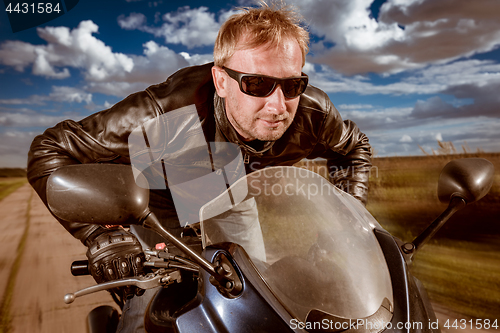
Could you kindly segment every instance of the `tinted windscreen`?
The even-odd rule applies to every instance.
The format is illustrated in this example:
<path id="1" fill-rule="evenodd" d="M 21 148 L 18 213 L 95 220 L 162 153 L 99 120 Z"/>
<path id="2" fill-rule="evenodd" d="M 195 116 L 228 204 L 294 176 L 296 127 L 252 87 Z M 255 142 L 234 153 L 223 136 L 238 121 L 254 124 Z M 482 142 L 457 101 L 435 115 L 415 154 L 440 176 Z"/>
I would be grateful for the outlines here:
<path id="1" fill-rule="evenodd" d="M 309 310 L 316 309 L 345 318 L 364 318 L 376 312 L 386 298 L 392 303 L 392 288 L 385 259 L 372 230 L 378 224 L 357 200 L 333 186 L 321 176 L 306 170 L 292 167 L 272 167 L 252 173 L 233 185 L 230 190 L 203 207 L 200 213 L 204 246 L 222 242 L 233 242 L 242 245 L 271 289 L 296 318 L 304 322 Z M 246 200 L 236 203 L 226 198 L 241 197 L 238 193 L 246 193 Z M 205 221 L 202 216 L 214 216 Z"/>

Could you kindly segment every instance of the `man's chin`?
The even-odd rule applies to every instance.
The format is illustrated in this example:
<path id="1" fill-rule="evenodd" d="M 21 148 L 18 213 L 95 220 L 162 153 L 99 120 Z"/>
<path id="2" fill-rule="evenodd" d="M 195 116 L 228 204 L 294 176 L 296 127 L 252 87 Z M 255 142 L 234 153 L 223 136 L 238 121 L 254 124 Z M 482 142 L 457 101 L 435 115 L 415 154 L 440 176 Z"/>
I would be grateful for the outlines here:
<path id="1" fill-rule="evenodd" d="M 274 130 L 268 130 L 257 133 L 256 138 L 257 139 L 261 141 L 275 141 L 282 137 L 285 131 L 282 129 L 278 129 Z"/>

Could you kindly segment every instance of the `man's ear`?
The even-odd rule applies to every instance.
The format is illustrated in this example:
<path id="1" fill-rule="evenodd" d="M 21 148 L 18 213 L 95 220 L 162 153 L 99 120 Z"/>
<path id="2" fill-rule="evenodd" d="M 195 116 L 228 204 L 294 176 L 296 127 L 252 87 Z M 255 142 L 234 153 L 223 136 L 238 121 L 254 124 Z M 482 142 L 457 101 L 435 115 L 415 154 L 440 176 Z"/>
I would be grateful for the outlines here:
<path id="1" fill-rule="evenodd" d="M 224 71 L 221 67 L 217 66 L 213 66 L 211 70 L 212 70 L 212 75 L 215 87 L 218 95 L 223 98 L 226 98 L 228 94 L 228 90 L 227 83 L 228 85 L 227 77 Z"/>

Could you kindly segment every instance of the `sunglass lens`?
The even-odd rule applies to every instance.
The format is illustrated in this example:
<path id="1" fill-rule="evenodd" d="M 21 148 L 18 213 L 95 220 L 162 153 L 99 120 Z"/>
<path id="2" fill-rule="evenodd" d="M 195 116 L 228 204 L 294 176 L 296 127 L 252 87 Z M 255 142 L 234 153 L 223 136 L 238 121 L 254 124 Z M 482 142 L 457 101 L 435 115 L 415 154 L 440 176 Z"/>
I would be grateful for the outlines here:
<path id="1" fill-rule="evenodd" d="M 288 98 L 294 98 L 298 96 L 303 93 L 307 85 L 307 84 L 306 80 L 299 78 L 295 79 L 288 79 L 284 81 L 283 94 Z"/>
<path id="2" fill-rule="evenodd" d="M 271 92 L 275 85 L 275 81 L 269 78 L 256 76 L 244 76 L 241 80 L 241 84 L 243 91 L 253 96 L 262 97 L 267 96 Z"/>

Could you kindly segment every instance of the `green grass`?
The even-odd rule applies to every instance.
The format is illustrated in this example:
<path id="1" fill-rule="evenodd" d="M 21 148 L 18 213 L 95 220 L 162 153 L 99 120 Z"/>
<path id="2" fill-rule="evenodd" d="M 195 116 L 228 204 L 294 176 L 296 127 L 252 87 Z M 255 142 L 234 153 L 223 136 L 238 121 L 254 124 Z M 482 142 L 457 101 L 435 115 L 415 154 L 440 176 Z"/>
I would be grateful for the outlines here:
<path id="1" fill-rule="evenodd" d="M 422 282 L 426 288 L 431 299 L 459 313 L 477 318 L 500 319 L 500 222 L 498 218 L 500 214 L 500 154 L 485 154 L 483 157 L 491 161 L 495 166 L 496 172 L 493 186 L 488 195 L 478 202 L 470 205 L 455 214 L 436 235 L 433 239 L 416 254 L 412 271 Z M 447 204 L 440 203 L 437 198 L 437 187 L 440 171 L 448 161 L 457 157 L 446 156 L 442 157 L 395 158 L 375 159 L 374 164 L 377 168 L 378 174 L 372 174 L 367 208 L 385 229 L 404 241 L 411 241 L 421 232 L 446 208 Z"/>
<path id="2" fill-rule="evenodd" d="M 462 242 L 454 242 L 446 244 L 428 244 L 416 254 L 412 270 L 413 274 L 422 281 L 433 301 L 443 304 L 457 312 L 473 317 L 485 319 L 500 319 L 500 255 L 499 248 L 485 244 Z"/>
<path id="3" fill-rule="evenodd" d="M 27 173 L 26 169 L 18 168 L 0 168 L 0 177 L 25 177 L 26 179 Z"/>
<path id="4" fill-rule="evenodd" d="M 12 178 L 0 178 L 0 200 L 1 200 L 16 190 L 27 182 L 27 179 L 24 177 L 16 177 Z"/>

